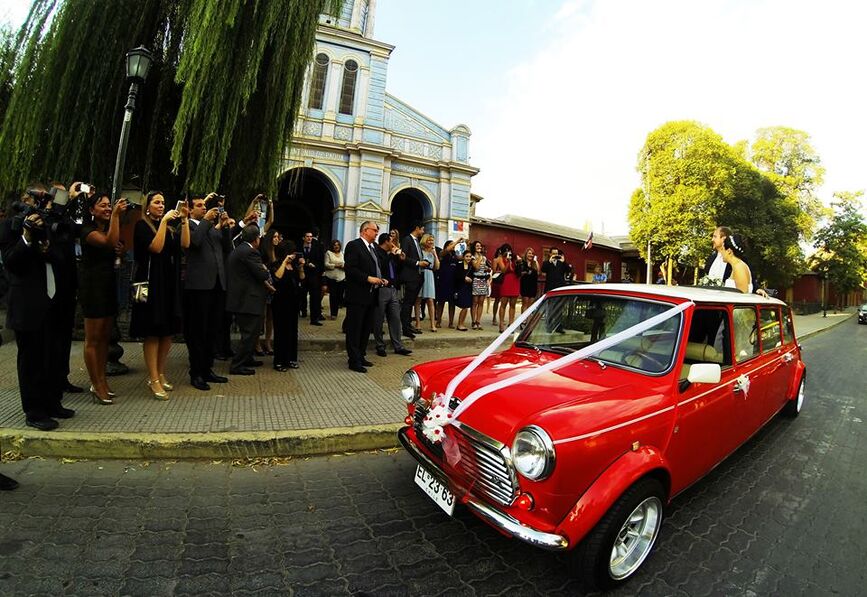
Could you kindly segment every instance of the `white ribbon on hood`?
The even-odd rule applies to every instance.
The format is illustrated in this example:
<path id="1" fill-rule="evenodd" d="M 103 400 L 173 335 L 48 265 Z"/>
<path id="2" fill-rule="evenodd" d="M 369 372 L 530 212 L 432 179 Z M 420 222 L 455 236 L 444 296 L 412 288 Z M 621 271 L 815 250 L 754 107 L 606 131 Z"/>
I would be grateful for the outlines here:
<path id="1" fill-rule="evenodd" d="M 537 368 L 529 370 L 477 389 L 464 399 L 454 411 L 451 418 L 446 421 L 446 425 L 455 420 L 477 400 L 490 393 L 533 378 L 546 372 L 560 368 L 599 353 L 626 340 L 636 336 L 678 315 L 694 304 L 691 300 L 680 304 L 598 342 Z M 502 343 L 544 300 L 538 300 L 526 311 L 506 330 L 499 336 L 477 357 L 471 362 L 449 383 L 444 396 L 445 405 L 449 403 L 457 386 L 465 379 L 492 353 L 499 347 Z"/>

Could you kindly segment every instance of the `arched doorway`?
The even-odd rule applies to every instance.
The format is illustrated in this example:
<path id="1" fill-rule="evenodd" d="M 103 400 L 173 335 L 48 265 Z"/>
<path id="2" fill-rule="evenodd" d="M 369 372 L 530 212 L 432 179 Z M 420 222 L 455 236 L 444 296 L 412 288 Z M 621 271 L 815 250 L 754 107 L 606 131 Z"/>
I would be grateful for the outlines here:
<path id="1" fill-rule="evenodd" d="M 389 223 L 389 229 L 399 229 L 402 238 L 409 233 L 413 222 L 419 221 L 426 222 L 433 218 L 430 200 L 422 191 L 414 188 L 407 188 L 398 192 L 393 198 L 391 204 L 391 215 Z"/>
<path id="2" fill-rule="evenodd" d="M 328 248 L 332 235 L 332 221 L 334 208 L 337 203 L 337 192 L 332 183 L 323 173 L 313 168 L 296 168 L 284 173 L 279 182 L 278 200 L 275 206 L 275 216 L 274 227 L 282 232 L 285 238 L 298 244 L 304 232 L 315 228 L 319 228 L 319 239 Z"/>

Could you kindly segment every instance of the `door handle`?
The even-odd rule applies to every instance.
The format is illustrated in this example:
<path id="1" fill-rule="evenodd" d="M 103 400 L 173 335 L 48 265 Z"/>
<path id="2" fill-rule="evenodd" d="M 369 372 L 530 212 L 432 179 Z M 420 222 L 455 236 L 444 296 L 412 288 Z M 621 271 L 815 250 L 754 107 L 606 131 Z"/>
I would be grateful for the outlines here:
<path id="1" fill-rule="evenodd" d="M 782 360 L 785 363 L 790 363 L 794 358 L 793 354 L 790 352 L 783 355 Z"/>

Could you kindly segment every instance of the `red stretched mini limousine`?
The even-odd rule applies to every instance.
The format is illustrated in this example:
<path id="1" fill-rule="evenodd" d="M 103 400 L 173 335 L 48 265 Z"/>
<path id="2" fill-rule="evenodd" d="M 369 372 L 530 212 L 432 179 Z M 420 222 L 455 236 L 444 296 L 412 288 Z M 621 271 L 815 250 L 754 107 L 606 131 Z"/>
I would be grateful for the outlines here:
<path id="1" fill-rule="evenodd" d="M 609 589 L 631 578 L 650 553 L 662 522 L 664 505 L 728 456 L 780 411 L 795 417 L 803 405 L 805 372 L 789 306 L 777 300 L 720 289 L 611 284 L 563 288 L 549 293 L 528 311 L 514 343 L 503 351 L 425 363 L 405 373 L 401 393 L 408 403 L 407 426 L 398 432 L 402 445 L 418 462 L 414 481 L 449 515 L 460 503 L 499 531 L 545 549 L 558 551 L 575 549 L 577 570 L 587 584 Z"/>

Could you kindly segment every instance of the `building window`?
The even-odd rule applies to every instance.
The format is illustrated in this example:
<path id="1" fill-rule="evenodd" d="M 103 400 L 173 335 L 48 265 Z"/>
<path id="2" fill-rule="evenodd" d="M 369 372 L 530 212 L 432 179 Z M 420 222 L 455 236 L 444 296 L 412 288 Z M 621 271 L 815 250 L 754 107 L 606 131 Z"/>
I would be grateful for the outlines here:
<path id="1" fill-rule="evenodd" d="M 347 60 L 344 65 L 343 83 L 340 98 L 339 113 L 349 115 L 353 114 L 354 97 L 357 77 L 358 65 L 354 60 Z"/>
<path id="2" fill-rule="evenodd" d="M 326 54 L 320 53 L 315 57 L 310 88 L 309 102 L 308 107 L 312 109 L 322 110 L 323 104 L 329 59 Z"/>

